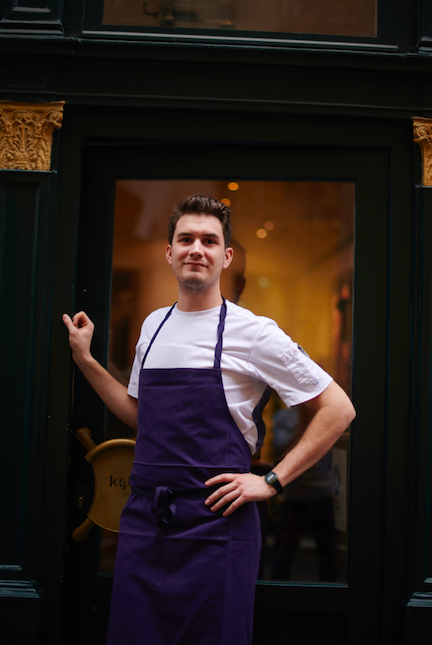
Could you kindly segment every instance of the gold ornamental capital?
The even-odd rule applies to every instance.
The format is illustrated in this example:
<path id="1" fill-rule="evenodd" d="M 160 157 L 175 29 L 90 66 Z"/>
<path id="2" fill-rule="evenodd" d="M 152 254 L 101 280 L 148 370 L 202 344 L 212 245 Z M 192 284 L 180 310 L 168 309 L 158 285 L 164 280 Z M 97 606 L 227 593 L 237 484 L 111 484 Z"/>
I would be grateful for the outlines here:
<path id="1" fill-rule="evenodd" d="M 16 103 L 0 101 L 0 169 L 50 171 L 53 134 L 54 130 L 62 126 L 64 101 L 48 103 Z"/>
<path id="2" fill-rule="evenodd" d="M 421 150 L 422 160 L 422 184 L 425 186 L 432 186 L 432 119 L 417 117 L 413 117 L 414 138 L 414 142 L 419 144 Z"/>

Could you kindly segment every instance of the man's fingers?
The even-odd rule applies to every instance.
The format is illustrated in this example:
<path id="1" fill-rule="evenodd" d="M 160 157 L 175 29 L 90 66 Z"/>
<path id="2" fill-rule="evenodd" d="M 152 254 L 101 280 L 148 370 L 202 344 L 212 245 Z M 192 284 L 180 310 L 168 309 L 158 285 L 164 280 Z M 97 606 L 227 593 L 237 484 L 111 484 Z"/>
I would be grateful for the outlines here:
<path id="1" fill-rule="evenodd" d="M 223 517 L 226 517 L 230 515 L 241 506 L 244 502 L 238 498 L 232 502 L 226 510 L 222 513 Z"/>
<path id="2" fill-rule="evenodd" d="M 94 327 L 92 322 L 85 313 L 81 311 L 75 314 L 71 320 L 70 316 L 67 314 L 63 314 L 62 319 L 64 323 L 70 332 L 76 329 L 81 329 L 87 326 L 91 331 Z"/>
<path id="3" fill-rule="evenodd" d="M 229 515 L 242 505 L 249 502 L 265 500 L 276 494 L 276 490 L 265 482 L 263 477 L 250 473 L 224 473 L 205 481 L 206 485 L 224 484 L 211 493 L 205 501 L 206 505 L 213 511 L 217 511 L 226 506 L 227 506 L 223 512 L 223 517 Z"/>
<path id="4" fill-rule="evenodd" d="M 231 485 L 227 484 L 221 487 L 212 493 L 205 501 L 206 505 L 211 505 L 216 502 L 222 497 L 224 497 L 233 490 L 237 489 L 234 481 Z"/>
<path id="5" fill-rule="evenodd" d="M 240 493 L 237 489 L 233 489 L 235 490 L 231 491 L 226 494 L 210 507 L 212 511 L 216 511 L 237 499 L 240 495 Z"/>
<path id="6" fill-rule="evenodd" d="M 72 321 L 75 327 L 80 328 L 90 324 L 91 322 L 87 315 L 82 311 L 77 313 L 73 316 L 73 317 Z"/>
<path id="7" fill-rule="evenodd" d="M 206 487 L 207 486 L 212 486 L 221 483 L 233 481 L 237 475 L 236 473 L 225 473 L 221 474 L 211 478 L 205 482 Z"/>
<path id="8" fill-rule="evenodd" d="M 67 314 L 63 314 L 62 319 L 65 325 L 70 332 L 71 326 L 73 329 L 73 323 L 69 315 Z"/>

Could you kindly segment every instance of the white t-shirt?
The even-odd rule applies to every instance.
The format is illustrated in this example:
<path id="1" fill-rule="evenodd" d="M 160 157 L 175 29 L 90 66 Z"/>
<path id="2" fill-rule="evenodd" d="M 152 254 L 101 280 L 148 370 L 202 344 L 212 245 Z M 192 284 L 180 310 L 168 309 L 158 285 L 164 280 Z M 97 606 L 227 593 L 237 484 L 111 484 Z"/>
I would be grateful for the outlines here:
<path id="1" fill-rule="evenodd" d="M 306 355 L 271 319 L 257 315 L 226 300 L 227 306 L 221 363 L 222 379 L 226 398 L 231 415 L 243 434 L 253 455 L 258 439 L 258 432 L 252 416 L 255 409 L 268 385 L 276 391 L 288 407 L 300 404 L 317 396 L 330 384 L 332 378 Z M 176 306 L 158 334 L 146 358 L 144 369 L 159 368 L 213 368 L 220 307 L 198 312 L 180 312 Z M 165 307 L 150 314 L 143 323 L 127 392 L 138 399 L 139 377 L 143 356 L 153 336 L 170 308 Z"/>

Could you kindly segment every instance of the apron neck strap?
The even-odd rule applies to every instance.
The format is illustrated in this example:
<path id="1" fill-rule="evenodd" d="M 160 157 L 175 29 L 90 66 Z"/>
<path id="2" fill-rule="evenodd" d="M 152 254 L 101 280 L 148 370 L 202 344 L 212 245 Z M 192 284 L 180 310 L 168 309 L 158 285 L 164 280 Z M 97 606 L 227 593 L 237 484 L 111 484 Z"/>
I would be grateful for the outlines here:
<path id="1" fill-rule="evenodd" d="M 217 332 L 217 344 L 215 349 L 214 368 L 220 369 L 221 357 L 222 351 L 223 333 L 225 325 L 225 321 L 227 310 L 226 300 L 222 295 L 223 304 L 221 305 L 219 321 Z"/>
<path id="2" fill-rule="evenodd" d="M 143 366 L 148 354 L 151 347 L 162 327 L 167 320 L 170 316 L 174 308 L 177 303 L 174 303 L 174 304 L 170 309 L 161 323 L 155 333 L 148 346 L 142 361 L 141 368 L 142 370 Z"/>
<path id="3" fill-rule="evenodd" d="M 217 342 L 215 350 L 214 368 L 220 369 L 222 349 L 223 334 L 227 309 L 225 298 L 222 296 L 223 303 L 222 304 L 220 310 L 219 322 L 217 332 Z M 148 354 L 156 338 L 162 327 L 170 316 L 175 306 L 176 302 L 170 309 L 156 331 L 148 346 L 142 361 L 141 368 L 142 369 Z"/>

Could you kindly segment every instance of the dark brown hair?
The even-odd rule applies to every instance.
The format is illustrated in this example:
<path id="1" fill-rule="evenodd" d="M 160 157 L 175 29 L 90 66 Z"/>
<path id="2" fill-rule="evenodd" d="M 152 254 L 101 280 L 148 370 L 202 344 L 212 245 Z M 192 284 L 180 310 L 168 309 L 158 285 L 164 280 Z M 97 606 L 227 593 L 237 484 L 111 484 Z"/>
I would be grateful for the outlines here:
<path id="1" fill-rule="evenodd" d="M 209 197 L 198 194 L 194 194 L 179 201 L 173 208 L 173 213 L 168 222 L 168 240 L 171 245 L 178 220 L 184 215 L 190 214 L 207 215 L 211 215 L 217 217 L 221 223 L 223 232 L 225 248 L 229 246 L 231 239 L 231 232 L 230 209 L 224 204 L 212 197 Z"/>

